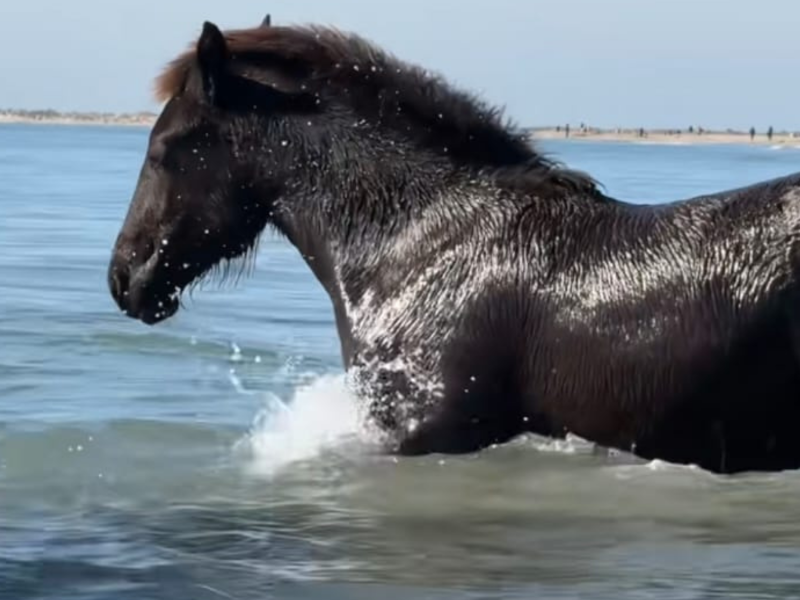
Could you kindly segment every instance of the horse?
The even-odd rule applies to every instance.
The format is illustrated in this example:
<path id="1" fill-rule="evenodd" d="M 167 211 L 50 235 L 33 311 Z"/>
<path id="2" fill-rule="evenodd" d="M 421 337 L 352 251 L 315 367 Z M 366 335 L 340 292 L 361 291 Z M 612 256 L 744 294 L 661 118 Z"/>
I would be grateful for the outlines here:
<path id="1" fill-rule="evenodd" d="M 530 432 L 555 439 L 573 434 L 606 448 L 723 473 L 796 469 L 800 464 L 800 401 L 798 247 L 800 236 L 800 174 L 658 205 L 630 203 L 606 195 L 597 180 L 550 157 L 498 109 L 417 65 L 406 63 L 359 35 L 317 25 L 255 27 L 224 32 L 207 21 L 195 43 L 169 63 L 156 80 L 156 98 L 165 104 L 152 130 L 133 197 L 115 243 L 107 272 L 110 292 L 123 313 L 152 326 L 178 311 L 183 292 L 211 273 L 229 271 L 252 259 L 263 230 L 274 230 L 294 245 L 331 300 L 344 368 L 365 408 L 365 420 L 380 432 L 386 453 L 401 455 L 470 453 Z"/>

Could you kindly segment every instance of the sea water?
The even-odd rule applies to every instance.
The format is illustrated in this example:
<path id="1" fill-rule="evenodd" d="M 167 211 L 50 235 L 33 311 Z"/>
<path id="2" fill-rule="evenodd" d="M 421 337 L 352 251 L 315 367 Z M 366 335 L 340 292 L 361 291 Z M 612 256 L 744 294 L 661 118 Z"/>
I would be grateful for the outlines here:
<path id="1" fill-rule="evenodd" d="M 291 246 L 271 236 L 262 241 L 256 273 L 235 287 L 199 289 L 176 318 L 152 328 L 121 316 L 107 292 L 105 273 L 110 251 L 129 202 L 146 146 L 147 130 L 138 128 L 0 126 L 0 599 L 5 600 L 336 598 L 781 598 L 800 597 L 800 472 L 721 477 L 696 469 L 606 452 L 576 437 L 556 442 L 529 435 L 476 455 L 397 458 L 377 454 L 345 383 L 329 299 Z M 800 170 L 800 149 L 741 145 L 655 145 L 555 140 L 540 145 L 551 155 L 595 176 L 610 194 L 633 202 L 655 203 L 729 188 Z"/>

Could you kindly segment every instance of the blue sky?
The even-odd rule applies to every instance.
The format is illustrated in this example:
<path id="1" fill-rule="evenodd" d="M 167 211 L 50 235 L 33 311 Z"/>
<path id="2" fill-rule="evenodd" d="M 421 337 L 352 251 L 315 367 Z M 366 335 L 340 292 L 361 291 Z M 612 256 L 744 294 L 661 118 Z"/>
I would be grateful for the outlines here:
<path id="1" fill-rule="evenodd" d="M 584 122 L 601 126 L 685 127 L 691 124 L 714 128 L 755 126 L 800 129 L 800 0 L 407 0 L 390 2 L 381 0 L 1 0 L 0 5 L 0 107 L 124 111 L 159 109 L 150 96 L 152 80 L 162 66 L 198 34 L 203 20 L 210 19 L 226 29 L 257 24 L 267 11 L 280 23 L 323 22 L 359 32 L 404 58 L 441 72 L 454 82 L 477 92 L 493 103 L 504 105 L 509 116 L 522 125 Z"/>

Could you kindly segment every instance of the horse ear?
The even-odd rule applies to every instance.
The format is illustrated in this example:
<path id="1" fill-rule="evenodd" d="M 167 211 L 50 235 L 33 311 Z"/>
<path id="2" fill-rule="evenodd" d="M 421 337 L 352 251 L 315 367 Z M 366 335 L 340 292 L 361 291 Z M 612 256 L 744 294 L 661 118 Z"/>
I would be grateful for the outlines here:
<path id="1" fill-rule="evenodd" d="M 218 92 L 228 58 L 228 52 L 226 40 L 217 26 L 209 22 L 205 22 L 197 46 L 196 52 L 201 75 L 204 95 L 209 104 L 214 104 L 218 98 Z"/>
<path id="2" fill-rule="evenodd" d="M 270 27 L 271 25 L 271 15 L 267 14 L 263 20 L 261 26 L 262 27 Z"/>

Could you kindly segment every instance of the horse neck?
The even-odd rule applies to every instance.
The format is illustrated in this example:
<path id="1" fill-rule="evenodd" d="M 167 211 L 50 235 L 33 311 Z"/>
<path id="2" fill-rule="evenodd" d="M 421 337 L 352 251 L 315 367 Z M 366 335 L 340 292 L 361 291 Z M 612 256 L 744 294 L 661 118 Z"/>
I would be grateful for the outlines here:
<path id="1" fill-rule="evenodd" d="M 287 202 L 278 226 L 300 253 L 333 302 L 343 346 L 347 337 L 347 303 L 360 295 L 352 286 L 369 285 L 369 269 L 394 268 L 398 254 L 405 252 L 425 252 L 427 247 L 450 235 L 457 235 L 461 221 L 467 226 L 475 226 L 468 207 L 461 204 L 464 198 L 476 198 L 477 170 L 456 164 L 448 158 L 387 142 L 365 147 L 351 139 L 347 152 L 330 152 L 326 160 L 319 156 L 299 162 L 310 165 L 314 160 L 319 167 L 312 173 L 300 173 L 292 186 L 294 192 Z"/>
<path id="2" fill-rule="evenodd" d="M 288 209 L 287 227 L 293 232 L 289 236 L 302 253 L 323 254 L 342 260 L 346 256 L 363 256 L 364 252 L 375 253 L 392 235 L 430 210 L 435 210 L 438 203 L 468 178 L 464 170 L 444 157 L 387 139 L 375 142 L 375 135 L 366 143 L 359 138 L 340 141 L 341 150 L 334 147 L 325 157 L 315 156 L 306 163 L 320 165 L 314 172 L 301 174 L 293 189 L 297 190 Z"/>

